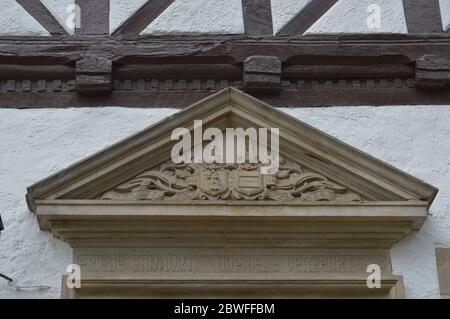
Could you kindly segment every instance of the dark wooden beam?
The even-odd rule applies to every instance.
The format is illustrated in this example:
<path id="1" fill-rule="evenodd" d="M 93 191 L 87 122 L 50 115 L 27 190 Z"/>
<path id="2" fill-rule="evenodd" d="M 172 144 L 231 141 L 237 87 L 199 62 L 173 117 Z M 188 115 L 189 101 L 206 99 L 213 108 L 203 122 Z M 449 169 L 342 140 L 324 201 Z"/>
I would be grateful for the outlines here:
<path id="1" fill-rule="evenodd" d="M 75 0 L 76 5 L 78 5 L 80 9 L 80 17 L 81 25 L 79 29 L 77 29 L 77 34 L 86 35 L 109 35 L 109 22 L 110 0 Z"/>
<path id="2" fill-rule="evenodd" d="M 288 66 L 283 69 L 283 77 L 288 79 L 292 78 L 315 79 L 343 79 L 366 78 L 414 78 L 414 66 L 411 64 L 392 64 L 388 65 L 374 64 L 368 64 L 366 65 L 296 65 Z"/>
<path id="3" fill-rule="evenodd" d="M 301 34 L 303 34 L 317 21 L 339 0 L 314 0 L 309 3 L 289 22 L 279 31 L 277 35 L 282 36 Z"/>
<path id="4" fill-rule="evenodd" d="M 243 85 L 246 90 L 254 91 L 277 92 L 281 91 L 281 83 L 282 63 L 277 57 L 265 56 L 251 56 L 246 59 L 243 66 Z"/>
<path id="5" fill-rule="evenodd" d="M 105 94 L 112 91 L 112 61 L 103 57 L 92 56 L 86 57 L 77 61 L 75 70 L 76 74 L 76 88 L 78 93 L 83 94 Z"/>
<path id="6" fill-rule="evenodd" d="M 439 56 L 427 55 L 416 61 L 416 68 L 415 73 L 416 87 L 420 89 L 431 91 L 443 91 L 447 90 L 450 94 L 449 88 L 450 90 L 450 60 L 449 56 Z"/>
<path id="7" fill-rule="evenodd" d="M 287 88 L 283 86 L 281 92 L 274 94 L 252 92 L 251 94 L 274 106 L 281 107 L 298 107 L 305 106 L 309 107 L 338 106 L 357 106 L 364 105 L 383 106 L 406 105 L 442 105 L 447 108 L 450 103 L 450 91 L 442 92 L 428 92 L 415 89 L 414 79 L 408 81 L 408 86 L 405 86 L 405 80 L 398 80 L 398 87 L 393 86 L 388 79 L 381 79 L 377 81 L 326 81 L 322 83 L 318 81 L 298 81 L 298 83 Z M 130 89 L 115 90 L 107 95 L 82 95 L 75 91 L 74 79 L 71 84 L 56 84 L 47 82 L 27 83 L 27 89 L 22 89 L 26 83 L 16 84 L 22 91 L 17 92 L 13 91 L 14 83 L 11 82 L 10 89 L 0 90 L 0 108 L 56 108 L 79 107 L 102 107 L 109 105 L 128 107 L 153 108 L 183 108 L 218 91 L 218 89 L 176 90 L 170 90 L 165 88 L 142 90 Z M 57 87 L 57 92 L 49 91 L 52 87 Z M 243 86 L 233 85 L 235 87 L 242 90 Z"/>
<path id="8" fill-rule="evenodd" d="M 244 21 L 245 33 L 252 36 L 273 35 L 273 28 L 271 8 L 271 0 L 242 0 L 242 4 Z"/>
<path id="9" fill-rule="evenodd" d="M 117 66 L 114 70 L 114 77 L 119 78 L 158 78 L 156 79 L 173 78 L 200 79 L 241 79 L 243 72 L 242 67 L 238 65 L 222 64 L 172 64 L 168 63 L 166 64 L 151 64 L 129 65 Z M 1 65 L 0 66 L 0 79 L 2 70 Z M 214 68 L 214 72 L 210 71 Z"/>
<path id="10" fill-rule="evenodd" d="M 68 33 L 64 28 L 51 13 L 40 0 L 16 0 L 18 3 L 52 35 L 67 35 Z"/>
<path id="11" fill-rule="evenodd" d="M 443 28 L 440 7 L 439 0 L 403 0 L 405 15 L 409 34 L 432 33 L 444 33 Z"/>
<path id="12" fill-rule="evenodd" d="M 114 78 L 127 78 L 131 79 L 146 78 L 156 78 L 160 79 L 169 78 L 203 79 L 242 79 L 243 72 L 243 68 L 237 65 L 221 64 L 175 64 L 143 64 L 139 65 L 130 65 L 116 66 L 114 73 Z M 414 78 L 414 66 L 411 64 L 369 65 L 293 65 L 284 67 L 282 73 L 284 78 L 293 79 L 297 78 L 312 79 L 338 79 L 361 78 L 367 77 L 372 78 L 380 78 L 384 77 L 391 78 L 397 77 Z M 0 79 L 68 79 L 75 78 L 75 68 L 64 65 L 28 65 L 0 64 Z M 213 66 L 215 72 L 210 72 Z"/>
<path id="13" fill-rule="evenodd" d="M 116 35 L 133 35 L 137 36 L 172 4 L 175 0 L 150 0 L 141 8 L 134 14 L 112 34 Z"/>
<path id="14" fill-rule="evenodd" d="M 108 58 L 117 64 L 155 64 L 159 63 L 186 64 L 235 64 L 242 63 L 250 56 L 270 54 L 279 58 L 283 63 L 290 64 L 375 64 L 410 63 L 425 55 L 449 56 L 450 48 L 450 38 L 445 34 L 439 35 L 430 37 L 412 36 L 365 39 L 356 37 L 342 38 L 314 36 L 287 39 L 274 37 L 270 38 L 256 38 L 243 36 L 175 37 L 146 37 L 132 40 L 107 36 L 101 37 L 84 36 L 61 38 L 31 38 L 17 37 L 3 38 L 0 42 L 0 64 L 70 64 L 89 54 Z"/>
<path id="15" fill-rule="evenodd" d="M 0 79 L 29 79 L 27 80 L 36 79 L 69 79 L 75 77 L 75 68 L 65 65 L 26 65 L 4 64 L 0 64 Z"/>

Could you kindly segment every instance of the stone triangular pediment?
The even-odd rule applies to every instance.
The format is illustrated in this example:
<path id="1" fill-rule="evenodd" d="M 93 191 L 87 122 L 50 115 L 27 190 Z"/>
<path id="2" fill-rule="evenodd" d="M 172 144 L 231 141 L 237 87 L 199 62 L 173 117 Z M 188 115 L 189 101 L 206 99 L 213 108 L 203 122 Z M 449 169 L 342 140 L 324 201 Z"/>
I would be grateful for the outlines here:
<path id="1" fill-rule="evenodd" d="M 280 169 L 274 174 L 261 174 L 262 164 L 211 164 L 189 163 L 175 164 L 170 160 L 139 175 L 101 194 L 97 199 L 108 200 L 156 200 L 175 201 L 236 200 L 259 201 L 275 201 L 279 202 L 288 201 L 316 202 L 323 201 L 350 202 L 363 202 L 364 197 L 344 186 L 330 180 L 322 174 L 317 173 L 289 159 L 282 157 L 280 161 Z"/>
<path id="2" fill-rule="evenodd" d="M 318 130 L 260 101 L 231 87 L 221 91 L 76 164 L 37 183 L 28 188 L 27 199 L 30 209 L 34 210 L 38 200 L 145 201 L 149 203 L 164 201 L 255 201 L 319 203 L 326 202 L 352 203 L 357 202 L 392 202 L 419 201 L 430 205 L 436 194 L 437 189 Z M 279 128 L 280 150 L 280 168 L 276 174 L 261 176 L 259 164 L 248 165 L 244 164 L 231 165 L 221 164 L 175 164 L 170 161 L 171 150 L 175 142 L 171 140 L 172 130 L 183 127 L 192 131 L 194 120 L 203 120 L 204 129 L 213 126 L 223 130 L 227 128 Z"/>

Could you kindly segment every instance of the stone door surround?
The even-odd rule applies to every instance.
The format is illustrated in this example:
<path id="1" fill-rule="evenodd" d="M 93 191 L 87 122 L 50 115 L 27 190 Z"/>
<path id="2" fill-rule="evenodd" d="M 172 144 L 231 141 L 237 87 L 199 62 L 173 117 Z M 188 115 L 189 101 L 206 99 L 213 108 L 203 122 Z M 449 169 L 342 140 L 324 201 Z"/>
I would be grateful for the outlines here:
<path id="1" fill-rule="evenodd" d="M 422 226 L 437 189 L 368 155 L 233 88 L 227 88 L 128 138 L 29 187 L 27 191 L 29 209 L 36 213 L 41 230 L 48 231 L 73 246 L 73 262 L 82 268 L 81 289 L 63 288 L 63 298 L 134 297 L 156 298 L 163 297 L 271 297 L 358 297 L 403 298 L 402 277 L 393 275 L 389 250 L 397 242 Z M 261 177 L 257 166 L 209 166 L 205 164 L 173 166 L 170 162 L 170 151 L 174 143 L 170 138 L 173 129 L 179 127 L 193 128 L 193 120 L 202 119 L 205 127 L 254 127 L 279 128 L 282 163 L 279 174 Z M 381 288 L 369 289 L 366 284 L 367 265 L 379 265 L 381 272 Z M 204 179 L 212 173 L 221 184 L 220 192 Z"/>

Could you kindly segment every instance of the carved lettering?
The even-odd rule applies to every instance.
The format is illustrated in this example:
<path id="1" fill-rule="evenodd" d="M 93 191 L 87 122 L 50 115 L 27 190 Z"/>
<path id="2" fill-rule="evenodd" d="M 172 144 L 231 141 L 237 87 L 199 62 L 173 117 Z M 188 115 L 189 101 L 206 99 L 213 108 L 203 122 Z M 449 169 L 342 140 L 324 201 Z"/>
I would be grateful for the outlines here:
<path id="1" fill-rule="evenodd" d="M 172 256 L 138 256 L 133 258 L 133 271 L 136 272 L 192 272 L 192 258 L 189 256 Z"/>
<path id="2" fill-rule="evenodd" d="M 279 264 L 276 256 L 217 256 L 217 271 L 225 273 L 254 273 L 275 272 L 279 272 Z"/>
<path id="3" fill-rule="evenodd" d="M 131 273 L 292 273 L 303 274 L 312 273 L 365 273 L 367 266 L 371 264 L 378 264 L 383 272 L 390 271 L 390 264 L 385 256 L 334 255 L 301 255 L 297 256 L 275 255 L 169 255 L 109 256 L 78 256 L 78 262 L 83 272 L 95 273 L 99 272 L 114 273 L 126 272 Z"/>
<path id="4" fill-rule="evenodd" d="M 120 272 L 124 270 L 125 264 L 125 256 L 119 256 L 117 257 L 113 256 L 78 256 L 78 264 L 82 270 L 87 270 L 90 272 Z"/>

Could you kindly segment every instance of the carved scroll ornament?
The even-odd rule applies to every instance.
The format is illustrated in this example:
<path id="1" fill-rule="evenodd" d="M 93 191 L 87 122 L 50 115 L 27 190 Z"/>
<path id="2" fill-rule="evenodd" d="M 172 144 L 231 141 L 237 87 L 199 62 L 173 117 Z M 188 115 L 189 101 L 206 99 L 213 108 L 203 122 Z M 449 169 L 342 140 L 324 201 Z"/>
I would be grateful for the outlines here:
<path id="1" fill-rule="evenodd" d="M 260 170 L 260 164 L 180 164 L 166 163 L 161 165 L 158 169 L 147 171 L 103 194 L 100 198 L 106 200 L 243 200 L 289 201 L 298 200 L 311 202 L 322 201 L 342 201 L 346 202 L 363 200 L 360 195 L 347 189 L 347 188 L 329 180 L 322 175 L 307 170 L 297 164 L 281 159 L 279 172 L 273 175 L 261 175 Z"/>

